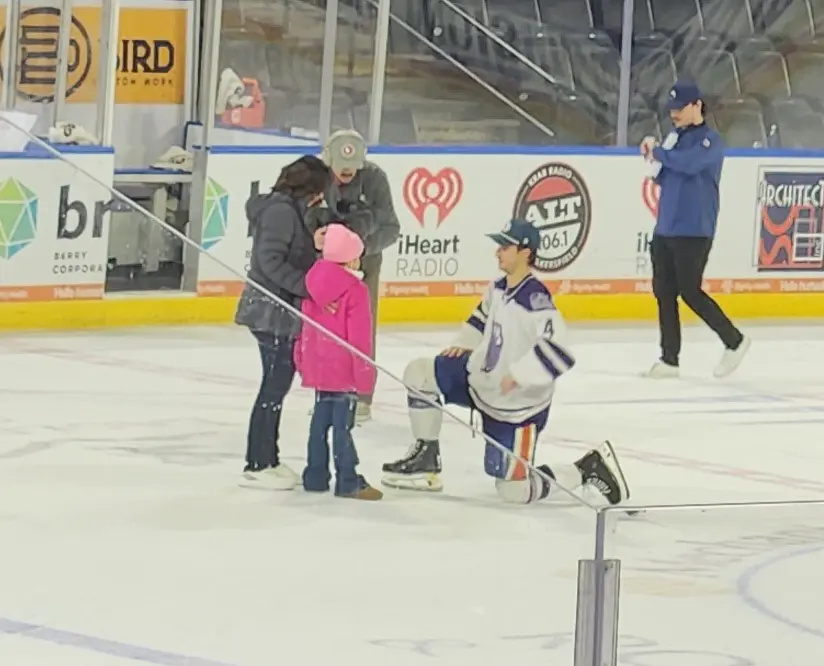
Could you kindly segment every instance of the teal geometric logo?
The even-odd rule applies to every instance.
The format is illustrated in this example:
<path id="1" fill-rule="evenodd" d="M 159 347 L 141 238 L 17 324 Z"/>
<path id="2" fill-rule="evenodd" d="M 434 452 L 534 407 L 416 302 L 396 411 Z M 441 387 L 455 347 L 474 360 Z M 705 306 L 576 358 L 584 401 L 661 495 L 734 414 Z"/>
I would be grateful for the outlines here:
<path id="1" fill-rule="evenodd" d="M 206 185 L 205 205 L 204 210 L 202 247 L 207 250 L 214 246 L 226 236 L 228 220 L 228 208 L 229 198 L 227 190 L 213 179 L 208 178 Z"/>
<path id="2" fill-rule="evenodd" d="M 38 210 L 38 199 L 36 194 L 16 179 L 10 178 L 0 183 L 0 259 L 10 259 L 32 242 L 36 237 Z"/>

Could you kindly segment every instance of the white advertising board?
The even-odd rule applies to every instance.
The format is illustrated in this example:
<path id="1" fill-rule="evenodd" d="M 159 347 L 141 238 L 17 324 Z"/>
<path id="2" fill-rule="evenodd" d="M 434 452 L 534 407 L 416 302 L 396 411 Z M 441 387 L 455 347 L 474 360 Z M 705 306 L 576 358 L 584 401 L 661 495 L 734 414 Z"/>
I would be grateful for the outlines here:
<path id="1" fill-rule="evenodd" d="M 35 157 L 6 157 L 5 153 L 0 160 L 0 302 L 101 299 L 104 291 L 108 253 L 108 240 L 111 204 L 111 193 L 61 160 Z M 112 183 L 114 160 L 112 149 L 92 149 L 67 155 L 68 159 L 108 185 Z"/>
<path id="2" fill-rule="evenodd" d="M 373 151 L 369 157 L 387 172 L 401 226 L 401 239 L 383 255 L 382 286 L 384 297 L 451 296 L 479 293 L 497 272 L 493 246 L 484 235 L 499 230 L 512 216 L 525 217 L 539 227 L 543 240 L 536 267 L 558 293 L 593 294 L 622 294 L 650 292 L 648 246 L 653 231 L 657 191 L 646 179 L 648 169 L 640 156 L 603 151 L 591 154 L 479 153 L 447 149 L 434 152 L 403 148 Z M 822 252 L 824 205 L 824 158 L 728 157 L 724 168 L 718 231 L 706 274 L 709 291 L 731 293 L 824 291 L 824 256 Z M 244 207 L 252 188 L 268 189 L 281 168 L 300 153 L 245 151 L 239 148 L 209 156 L 209 188 L 205 209 L 205 246 L 241 272 L 246 268 L 250 246 Z M 240 290 L 238 279 L 207 258 L 202 259 L 198 291 L 203 295 L 232 295 Z"/>

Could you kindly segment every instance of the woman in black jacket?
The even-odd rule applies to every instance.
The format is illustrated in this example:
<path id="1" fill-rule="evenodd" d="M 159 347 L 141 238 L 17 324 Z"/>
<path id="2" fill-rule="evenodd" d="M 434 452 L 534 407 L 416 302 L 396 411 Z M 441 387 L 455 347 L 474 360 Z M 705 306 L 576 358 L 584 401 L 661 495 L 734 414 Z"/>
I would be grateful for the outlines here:
<path id="1" fill-rule="evenodd" d="M 306 211 L 321 202 L 332 177 L 325 164 L 316 157 L 306 156 L 283 168 L 275 185 L 268 194 L 252 196 L 247 203 L 246 210 L 253 239 L 248 277 L 294 308 L 300 309 L 302 299 L 307 297 L 305 275 L 314 263 L 322 246 L 324 228 L 311 233 L 304 221 Z M 260 388 L 251 414 L 247 443 L 245 477 L 274 489 L 291 490 L 300 482 L 299 476 L 279 459 L 279 428 L 283 401 L 291 386 L 295 372 L 293 357 L 294 344 L 300 329 L 300 319 L 248 283 L 239 301 L 235 322 L 249 328 L 258 342 L 263 371 Z"/>

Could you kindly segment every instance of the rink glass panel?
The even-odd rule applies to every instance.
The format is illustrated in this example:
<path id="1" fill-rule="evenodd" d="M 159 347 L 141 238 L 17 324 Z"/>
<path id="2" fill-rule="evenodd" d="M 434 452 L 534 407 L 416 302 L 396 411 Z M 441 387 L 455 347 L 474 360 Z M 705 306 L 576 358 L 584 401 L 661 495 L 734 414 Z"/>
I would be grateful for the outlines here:
<path id="1" fill-rule="evenodd" d="M 819 650 L 824 634 L 820 588 L 816 581 L 824 559 L 822 546 L 824 506 L 741 507 L 666 511 L 644 511 L 631 518 L 619 511 L 611 515 L 606 557 L 621 560 L 621 583 L 619 637 L 619 662 L 623 664 L 691 664 L 695 666 L 752 666 L 763 663 L 780 663 L 789 654 L 812 654 Z M 675 493 L 686 497 L 686 488 Z M 731 492 L 717 493 L 729 499 Z"/>
<path id="2" fill-rule="evenodd" d="M 618 135 L 619 104 L 627 104 L 629 145 L 648 135 L 665 134 L 670 126 L 662 105 L 668 89 L 677 77 L 696 77 L 707 97 L 709 117 L 733 147 L 820 147 L 824 136 L 819 78 L 824 70 L 824 49 L 820 38 L 824 25 L 823 0 L 788 0 L 782 3 L 695 0 L 673 3 L 662 0 L 634 0 L 630 40 L 624 41 L 623 3 L 616 0 L 458 0 L 450 5 L 434 0 L 392 2 L 381 144 L 555 144 L 613 145 Z M 247 124 L 279 131 L 316 129 L 320 82 L 325 2 L 227 0 L 224 4 L 224 24 L 220 66 L 233 68 L 241 78 L 256 81 L 266 112 L 248 115 Z M 333 126 L 367 130 L 377 0 L 342 0 L 339 7 Z M 629 94 L 621 96 L 621 71 L 629 66 Z M 481 82 L 498 91 L 492 95 Z"/>

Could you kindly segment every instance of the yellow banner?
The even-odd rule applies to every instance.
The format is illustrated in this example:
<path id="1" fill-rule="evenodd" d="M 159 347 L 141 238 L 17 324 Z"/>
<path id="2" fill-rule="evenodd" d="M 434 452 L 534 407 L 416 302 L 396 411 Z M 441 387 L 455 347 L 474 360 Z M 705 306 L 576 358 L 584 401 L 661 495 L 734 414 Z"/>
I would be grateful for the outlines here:
<path id="1" fill-rule="evenodd" d="M 183 9 L 133 8 L 120 8 L 117 72 L 116 103 L 121 104 L 182 104 L 184 100 L 186 75 L 187 10 Z M 18 94 L 23 99 L 45 102 L 52 101 L 54 96 L 60 17 L 60 10 L 52 7 L 29 7 L 22 9 L 19 27 Z M 96 99 L 100 48 L 101 8 L 77 6 L 73 8 L 71 37 L 69 50 L 68 103 L 93 103 Z M 0 46 L 5 38 L 5 8 L 0 13 Z"/>

